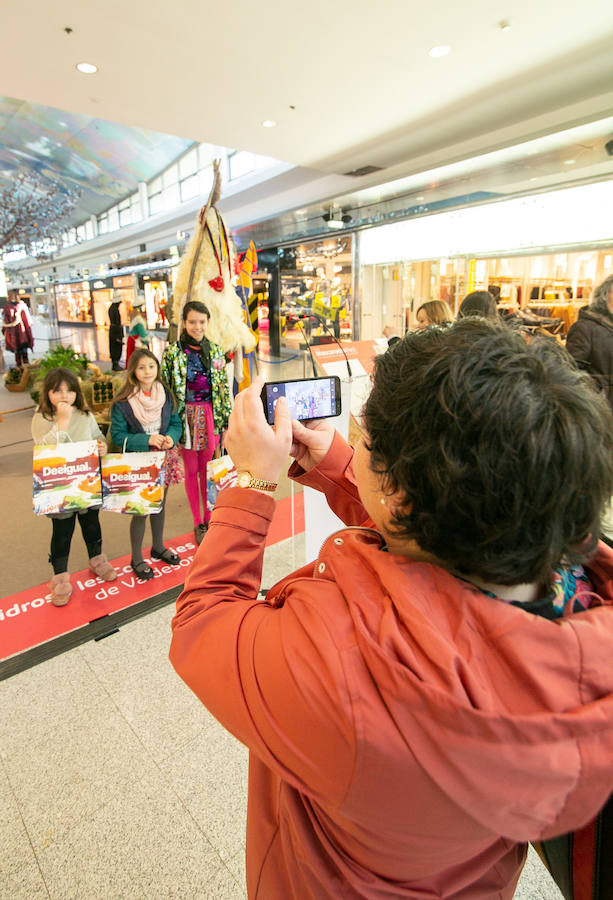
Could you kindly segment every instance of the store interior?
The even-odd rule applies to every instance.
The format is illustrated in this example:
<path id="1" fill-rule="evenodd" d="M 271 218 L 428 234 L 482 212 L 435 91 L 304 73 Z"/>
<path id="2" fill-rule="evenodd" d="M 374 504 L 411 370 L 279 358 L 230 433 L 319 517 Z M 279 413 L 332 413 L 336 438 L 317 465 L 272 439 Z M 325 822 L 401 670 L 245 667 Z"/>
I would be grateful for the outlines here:
<path id="1" fill-rule="evenodd" d="M 494 295 L 501 313 L 525 310 L 537 316 L 560 319 L 562 324 L 560 335 L 564 336 L 577 318 L 579 309 L 587 303 L 593 289 L 611 270 L 613 263 L 613 246 L 576 251 L 523 255 L 443 258 L 435 260 L 397 262 L 361 266 L 361 339 L 374 339 L 380 337 L 384 327 L 390 325 L 399 331 L 416 326 L 416 313 L 422 303 L 434 299 L 446 300 L 455 316 L 464 295 L 475 290 L 488 290 Z"/>
<path id="2" fill-rule="evenodd" d="M 301 244 L 279 250 L 281 285 L 281 325 L 282 341 L 286 347 L 296 349 L 306 340 L 310 343 L 323 343 L 333 340 L 351 340 L 353 310 L 352 235 L 344 235 L 340 237 Z"/>

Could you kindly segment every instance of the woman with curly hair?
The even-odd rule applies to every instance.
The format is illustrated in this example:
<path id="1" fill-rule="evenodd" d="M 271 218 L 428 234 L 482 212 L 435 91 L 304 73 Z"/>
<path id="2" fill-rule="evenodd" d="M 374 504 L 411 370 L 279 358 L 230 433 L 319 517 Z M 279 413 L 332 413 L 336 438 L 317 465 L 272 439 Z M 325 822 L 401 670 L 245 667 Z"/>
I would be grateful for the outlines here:
<path id="1" fill-rule="evenodd" d="M 568 333 L 566 347 L 579 366 L 590 374 L 598 386 L 603 391 L 613 408 L 613 275 L 610 275 L 595 289 L 590 304 L 579 310 L 578 320 L 571 327 Z"/>
<path id="2" fill-rule="evenodd" d="M 219 721 L 250 749 L 247 854 L 247 896 L 288 900 L 417 900 L 511 900 L 531 840 L 558 835 L 588 823 L 613 791 L 613 550 L 598 542 L 601 511 L 613 488 L 613 416 L 607 404 L 554 340 L 538 339 L 529 344 L 505 325 L 470 316 L 451 325 L 413 332 L 376 359 L 372 392 L 364 410 L 365 436 L 354 451 L 328 421 L 292 423 L 284 397 L 277 402 L 274 428 L 266 423 L 260 399 L 262 378 L 237 396 L 225 442 L 239 472 L 238 485 L 222 491 L 177 603 L 170 657 L 175 669 Z M 272 494 L 290 452 L 295 460 L 289 476 L 321 491 L 346 526 L 324 541 L 317 559 L 259 596 L 264 549 L 275 506 Z"/>

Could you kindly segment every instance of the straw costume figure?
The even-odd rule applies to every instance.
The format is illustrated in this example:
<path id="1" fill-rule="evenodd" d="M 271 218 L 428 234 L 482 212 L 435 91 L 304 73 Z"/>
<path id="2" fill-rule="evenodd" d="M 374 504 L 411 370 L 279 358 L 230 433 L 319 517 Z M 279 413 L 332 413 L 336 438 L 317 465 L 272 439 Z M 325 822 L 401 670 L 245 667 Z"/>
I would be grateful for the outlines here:
<path id="1" fill-rule="evenodd" d="M 250 351 L 255 345 L 255 339 L 243 319 L 241 304 L 233 285 L 234 261 L 226 226 L 216 207 L 220 190 L 219 163 L 214 162 L 214 181 L 209 199 L 199 214 L 195 232 L 181 261 L 174 289 L 172 319 L 178 323 L 179 339 L 165 347 L 160 367 L 163 378 L 173 394 L 182 426 L 180 450 L 185 472 L 184 484 L 194 523 L 194 534 L 198 544 L 207 530 L 210 514 L 207 504 L 207 466 L 218 448 L 230 414 L 231 399 L 226 368 L 225 353 L 232 352 L 241 357 L 241 345 Z"/>
<path id="2" fill-rule="evenodd" d="M 174 290 L 173 302 L 175 309 L 175 321 L 181 321 L 183 307 L 187 301 L 200 301 L 206 305 L 210 313 L 210 320 L 207 332 L 208 339 L 222 348 L 225 353 L 232 352 L 241 347 L 247 352 L 253 350 L 256 344 L 255 337 L 245 322 L 240 300 L 232 283 L 234 271 L 234 259 L 226 226 L 216 207 L 220 196 L 221 178 L 219 174 L 219 160 L 214 163 L 214 181 L 208 201 L 202 208 L 198 217 L 196 228 L 180 263 Z"/>

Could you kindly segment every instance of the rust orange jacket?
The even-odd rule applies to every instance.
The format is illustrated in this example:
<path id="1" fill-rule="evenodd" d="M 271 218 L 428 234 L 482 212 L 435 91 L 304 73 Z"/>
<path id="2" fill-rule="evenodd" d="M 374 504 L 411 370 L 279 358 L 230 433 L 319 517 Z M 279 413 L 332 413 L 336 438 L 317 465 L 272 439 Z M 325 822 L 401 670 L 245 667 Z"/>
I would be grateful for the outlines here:
<path id="1" fill-rule="evenodd" d="M 524 860 L 526 841 L 575 829 L 594 816 L 613 788 L 613 553 L 602 544 L 588 572 L 605 605 L 553 622 L 489 597 L 439 567 L 388 553 L 379 532 L 367 527 L 351 471 L 352 449 L 337 436 L 325 460 L 307 476 L 294 466 L 293 476 L 325 492 L 331 507 L 349 526 L 326 540 L 316 561 L 277 583 L 264 601 L 258 599 L 265 539 L 274 508 L 272 497 L 239 488 L 226 489 L 220 496 L 177 605 L 170 656 L 175 669 L 219 721 L 251 750 L 247 835 L 247 881 L 250 900 L 380 900 L 394 898 L 462 900 L 510 900 Z"/>

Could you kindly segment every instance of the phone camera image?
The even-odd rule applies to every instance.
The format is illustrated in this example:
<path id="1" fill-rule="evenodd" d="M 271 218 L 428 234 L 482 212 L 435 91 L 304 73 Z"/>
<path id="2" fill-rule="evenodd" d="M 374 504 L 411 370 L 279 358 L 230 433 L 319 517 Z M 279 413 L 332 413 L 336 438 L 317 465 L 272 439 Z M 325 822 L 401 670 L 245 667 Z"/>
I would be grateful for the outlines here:
<path id="1" fill-rule="evenodd" d="M 270 425 L 274 424 L 275 407 L 280 397 L 285 397 L 288 404 L 291 419 L 303 420 L 320 419 L 339 415 L 341 411 L 340 398 L 340 382 L 337 376 L 320 378 L 295 380 L 265 384 L 262 393 L 262 399 L 267 420 Z"/>

